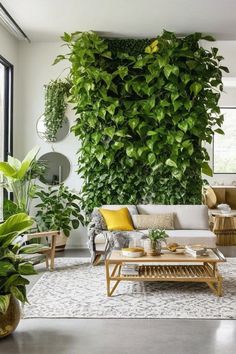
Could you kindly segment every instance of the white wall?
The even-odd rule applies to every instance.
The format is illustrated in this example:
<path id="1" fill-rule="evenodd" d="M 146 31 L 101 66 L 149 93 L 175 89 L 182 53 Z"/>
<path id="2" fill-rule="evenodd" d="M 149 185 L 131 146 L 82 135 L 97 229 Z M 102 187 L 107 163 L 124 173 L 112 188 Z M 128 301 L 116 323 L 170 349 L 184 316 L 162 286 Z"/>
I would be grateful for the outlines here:
<path id="1" fill-rule="evenodd" d="M 15 140 L 15 155 L 21 159 L 34 145 L 39 145 L 41 149 L 39 155 L 55 150 L 67 156 L 71 163 L 71 172 L 65 184 L 78 193 L 81 187 L 81 181 L 76 172 L 77 166 L 77 160 L 76 153 L 79 149 L 78 141 L 73 134 L 69 134 L 65 139 L 60 142 L 53 144 L 45 142 L 38 137 L 36 130 L 37 119 L 44 113 L 44 85 L 48 83 L 51 79 L 56 79 L 62 72 L 65 67 L 65 63 L 59 64 L 52 66 L 53 61 L 57 55 L 63 52 L 64 47 L 60 47 L 61 43 L 32 43 L 30 44 L 21 42 L 19 46 L 19 65 L 20 69 L 19 80 L 20 84 L 19 95 L 19 101 L 17 119 L 15 123 L 15 129 L 16 133 Z M 68 247 L 86 247 L 87 238 L 85 227 L 80 229 L 73 231 L 68 241 Z M 72 110 L 68 108 L 67 115 L 72 126 L 75 117 Z M 64 72 L 61 77 L 65 76 Z"/>

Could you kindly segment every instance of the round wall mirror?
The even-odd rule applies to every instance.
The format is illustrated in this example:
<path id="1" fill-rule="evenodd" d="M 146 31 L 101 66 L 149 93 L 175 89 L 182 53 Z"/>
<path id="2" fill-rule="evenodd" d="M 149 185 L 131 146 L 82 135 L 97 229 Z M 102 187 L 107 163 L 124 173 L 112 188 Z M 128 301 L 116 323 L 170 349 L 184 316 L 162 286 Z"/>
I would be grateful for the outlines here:
<path id="1" fill-rule="evenodd" d="M 38 160 L 45 166 L 45 170 L 44 175 L 39 178 L 41 182 L 50 185 L 57 185 L 65 181 L 69 175 L 70 171 L 70 163 L 67 157 L 60 153 L 56 152 L 50 152 L 41 156 Z"/>
<path id="2" fill-rule="evenodd" d="M 65 117 L 63 121 L 62 126 L 57 130 L 56 134 L 52 133 L 48 130 L 46 125 L 45 122 L 45 118 L 43 114 L 38 120 L 37 123 L 36 127 L 37 133 L 40 138 L 46 142 L 58 142 L 62 140 L 68 135 L 70 128 L 69 122 L 67 118 Z"/>

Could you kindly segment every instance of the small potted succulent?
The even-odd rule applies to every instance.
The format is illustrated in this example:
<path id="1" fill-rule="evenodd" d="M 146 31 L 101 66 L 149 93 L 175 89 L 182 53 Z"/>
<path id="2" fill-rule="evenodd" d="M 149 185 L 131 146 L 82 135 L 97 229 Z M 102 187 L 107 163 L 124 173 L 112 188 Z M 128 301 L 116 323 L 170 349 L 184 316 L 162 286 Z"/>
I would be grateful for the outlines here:
<path id="1" fill-rule="evenodd" d="M 151 229 L 148 231 L 149 245 L 151 247 L 148 247 L 147 252 L 148 255 L 152 256 L 156 256 L 161 254 L 161 243 L 166 241 L 166 239 L 168 236 L 165 231 L 166 230 L 160 229 Z"/>

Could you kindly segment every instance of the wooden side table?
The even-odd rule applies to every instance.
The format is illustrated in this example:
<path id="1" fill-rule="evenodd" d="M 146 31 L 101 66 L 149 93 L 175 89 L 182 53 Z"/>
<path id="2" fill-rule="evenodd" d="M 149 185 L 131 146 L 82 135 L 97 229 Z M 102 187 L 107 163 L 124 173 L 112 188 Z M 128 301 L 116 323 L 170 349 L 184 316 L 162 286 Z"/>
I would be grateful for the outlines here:
<path id="1" fill-rule="evenodd" d="M 232 245 L 236 245 L 236 215 L 232 215 L 214 214 L 212 215 L 213 231 L 217 237 L 217 242 L 216 240 L 217 245 L 227 246 Z"/>

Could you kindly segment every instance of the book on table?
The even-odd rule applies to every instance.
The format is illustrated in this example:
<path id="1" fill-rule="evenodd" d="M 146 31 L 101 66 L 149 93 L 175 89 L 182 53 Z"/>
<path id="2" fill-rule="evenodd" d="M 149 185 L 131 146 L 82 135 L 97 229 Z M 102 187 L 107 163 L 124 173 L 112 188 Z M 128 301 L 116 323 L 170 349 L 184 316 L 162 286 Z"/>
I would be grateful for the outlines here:
<path id="1" fill-rule="evenodd" d="M 139 275 L 139 265 L 137 264 L 123 264 L 121 270 L 121 274 L 124 275 Z"/>
<path id="2" fill-rule="evenodd" d="M 185 248 L 186 253 L 187 253 L 195 257 L 204 256 L 207 254 L 207 248 L 203 246 L 197 245 L 186 245 Z"/>

